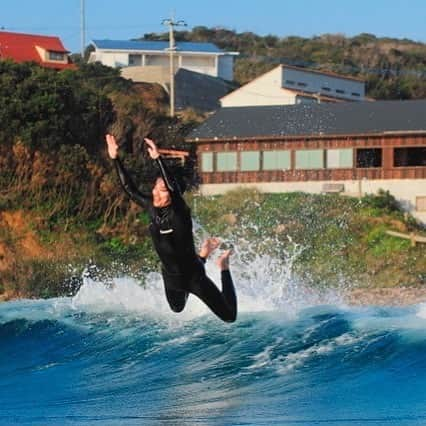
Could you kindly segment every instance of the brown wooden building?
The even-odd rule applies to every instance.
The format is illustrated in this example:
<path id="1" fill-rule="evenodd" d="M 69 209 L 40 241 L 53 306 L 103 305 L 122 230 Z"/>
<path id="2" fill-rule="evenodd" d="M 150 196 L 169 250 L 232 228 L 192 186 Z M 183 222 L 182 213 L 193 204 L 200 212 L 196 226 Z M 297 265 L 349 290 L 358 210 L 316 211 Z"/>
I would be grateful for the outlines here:
<path id="1" fill-rule="evenodd" d="M 221 109 L 190 134 L 188 140 L 197 144 L 198 167 L 201 182 L 200 191 L 205 194 L 223 193 L 238 186 L 254 186 L 265 192 L 303 191 L 308 192 L 341 192 L 352 195 L 359 195 L 376 192 L 380 189 L 389 190 L 407 210 L 422 221 L 426 223 L 426 100 L 413 101 L 387 101 L 329 104 L 314 104 L 287 106 L 236 107 Z"/>

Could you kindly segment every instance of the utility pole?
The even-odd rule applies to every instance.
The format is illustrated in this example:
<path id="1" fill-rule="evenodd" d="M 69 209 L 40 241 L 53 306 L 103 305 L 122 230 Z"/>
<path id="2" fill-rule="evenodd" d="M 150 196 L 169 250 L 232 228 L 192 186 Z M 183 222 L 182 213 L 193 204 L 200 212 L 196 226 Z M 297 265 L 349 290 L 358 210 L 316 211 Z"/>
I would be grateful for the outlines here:
<path id="1" fill-rule="evenodd" d="M 175 110 L 175 98 L 174 77 L 174 52 L 176 49 L 174 37 L 174 27 L 183 26 L 188 26 L 183 20 L 175 21 L 173 15 L 171 18 L 162 20 L 162 24 L 169 27 L 169 46 L 168 51 L 169 49 L 170 73 L 170 116 L 174 118 Z"/>
<path id="2" fill-rule="evenodd" d="M 81 46 L 81 56 L 82 60 L 84 60 L 85 46 L 85 0 L 81 0 Z"/>

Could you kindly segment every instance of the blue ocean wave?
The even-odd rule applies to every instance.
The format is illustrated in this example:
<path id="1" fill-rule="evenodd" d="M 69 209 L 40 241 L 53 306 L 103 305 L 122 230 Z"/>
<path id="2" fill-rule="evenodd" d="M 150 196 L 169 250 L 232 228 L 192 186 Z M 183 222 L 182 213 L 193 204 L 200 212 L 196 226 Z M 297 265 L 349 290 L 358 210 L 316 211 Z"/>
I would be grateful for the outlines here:
<path id="1" fill-rule="evenodd" d="M 78 424 L 127 425 L 153 424 L 170 425 L 323 425 L 422 425 L 426 424 L 426 306 L 421 305 L 404 308 L 350 308 L 338 303 L 325 304 L 318 296 L 315 303 L 290 303 L 288 312 L 284 300 L 279 306 L 262 299 L 258 304 L 264 308 L 255 311 L 251 293 L 241 289 L 241 311 L 237 323 L 225 324 L 213 317 L 194 299 L 190 300 L 186 315 L 177 315 L 167 310 L 158 277 L 154 275 L 145 290 L 129 279 L 117 280 L 113 287 L 89 281 L 74 298 L 0 303 L 0 424 L 38 424 L 43 425 Z"/>

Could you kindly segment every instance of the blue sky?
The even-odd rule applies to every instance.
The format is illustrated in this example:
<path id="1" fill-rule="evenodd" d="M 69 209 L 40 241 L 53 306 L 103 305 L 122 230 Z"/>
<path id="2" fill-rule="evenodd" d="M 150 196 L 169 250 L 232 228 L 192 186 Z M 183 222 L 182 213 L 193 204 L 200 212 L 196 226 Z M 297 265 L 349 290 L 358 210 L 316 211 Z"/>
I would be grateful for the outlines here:
<path id="1" fill-rule="evenodd" d="M 251 31 L 261 35 L 272 34 L 282 37 L 290 35 L 309 36 L 327 33 L 341 33 L 352 36 L 365 31 L 376 35 L 410 39 L 426 42 L 426 0 L 255 0 L 219 0 L 213 1 L 179 0 L 86 0 L 86 10 L 87 42 L 95 38 L 128 39 L 141 36 L 145 33 L 163 31 L 162 20 L 174 12 L 175 18 L 185 20 L 189 28 L 201 25 L 212 27 L 219 26 L 238 31 Z M 55 35 L 61 38 L 66 48 L 74 52 L 80 51 L 80 0 L 1 0 L 0 17 L 0 26 L 10 31 Z"/>

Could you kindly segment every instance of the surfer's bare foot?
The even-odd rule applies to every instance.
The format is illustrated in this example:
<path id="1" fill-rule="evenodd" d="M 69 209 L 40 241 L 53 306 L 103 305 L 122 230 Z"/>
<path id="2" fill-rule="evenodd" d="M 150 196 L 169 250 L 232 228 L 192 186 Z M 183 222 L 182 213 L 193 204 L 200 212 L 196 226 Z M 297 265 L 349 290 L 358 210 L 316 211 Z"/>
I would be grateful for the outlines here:
<path id="1" fill-rule="evenodd" d="M 219 247 L 220 243 L 221 243 L 219 238 L 213 237 L 209 238 L 203 242 L 199 253 L 199 256 L 205 259 L 207 259 L 210 254 Z"/>
<path id="2" fill-rule="evenodd" d="M 231 254 L 232 250 L 230 249 L 225 251 L 224 251 L 221 256 L 217 259 L 216 263 L 220 269 L 222 271 L 229 270 L 229 258 Z"/>

